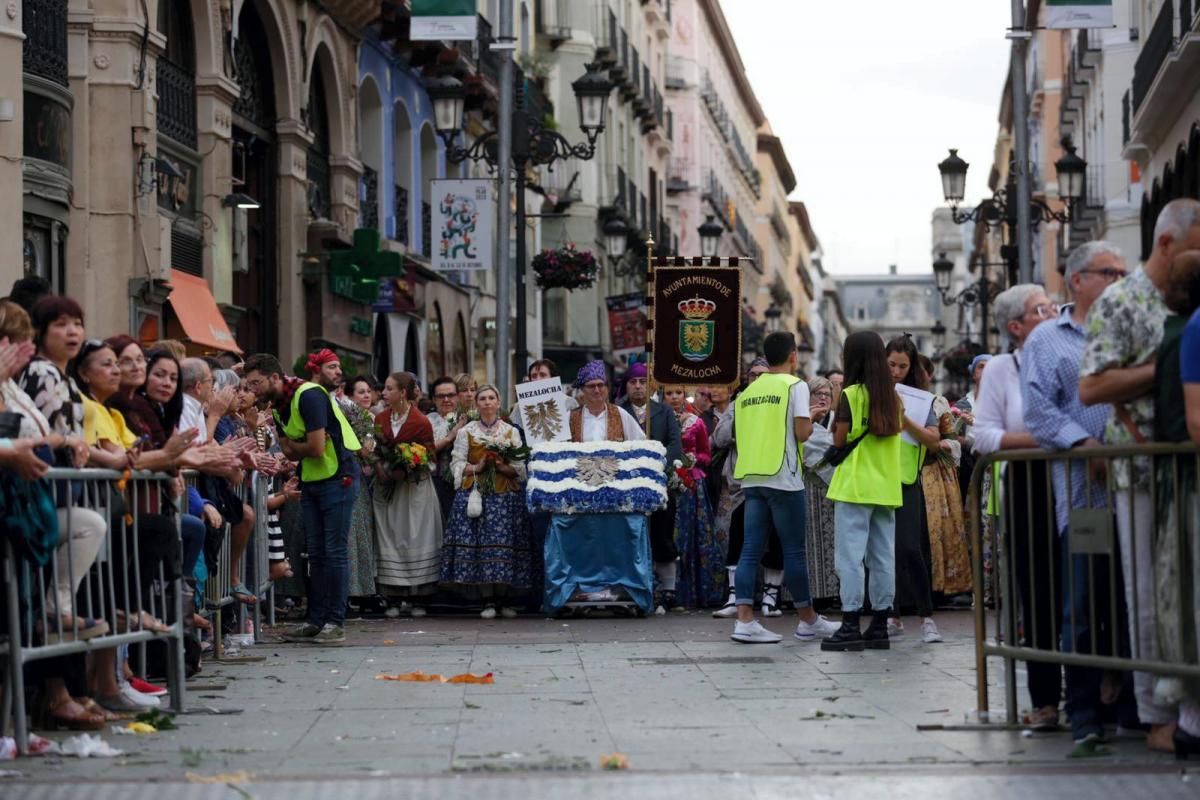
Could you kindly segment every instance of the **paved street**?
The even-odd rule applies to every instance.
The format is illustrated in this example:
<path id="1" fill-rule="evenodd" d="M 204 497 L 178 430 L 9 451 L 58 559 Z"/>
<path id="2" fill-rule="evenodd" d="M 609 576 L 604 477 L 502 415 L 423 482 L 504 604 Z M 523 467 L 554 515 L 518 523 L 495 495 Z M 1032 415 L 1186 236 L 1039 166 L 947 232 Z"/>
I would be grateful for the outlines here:
<path id="1" fill-rule="evenodd" d="M 1070 797 L 1125 785 L 1133 795 L 1195 796 L 1200 770 L 1182 774 L 1171 759 L 1148 754 L 1140 741 L 1117 741 L 1113 756 L 1084 762 L 1065 758 L 1072 746 L 1067 733 L 1030 738 L 1011 731 L 937 730 L 937 725 L 960 726 L 975 702 L 970 614 L 942 613 L 945 644 L 923 645 L 910 635 L 887 653 L 832 654 L 789 639 L 779 646 L 738 646 L 726 638 L 731 624 L 698 614 L 653 619 L 481 620 L 474 617 L 354 621 L 345 647 L 320 649 L 269 642 L 247 651 L 266 660 L 240 664 L 207 662 L 188 701 L 194 709 L 242 710 L 239 714 L 192 713 L 178 719 L 181 729 L 145 737 L 104 735 L 127 755 L 113 759 L 27 759 L 4 765 L 26 774 L 0 784 L 0 796 L 32 798 L 77 796 L 88 777 L 104 780 L 96 797 L 160 794 L 148 781 L 180 782 L 171 797 L 311 797 L 338 794 L 353 780 L 356 796 L 441 796 L 469 792 L 491 797 L 602 797 L 651 793 L 655 796 L 726 797 L 744 781 L 751 796 L 829 796 L 884 783 L 892 797 L 1001 796 L 1019 792 Z M 445 674 L 494 672 L 491 685 L 390 682 L 376 676 L 415 670 Z M 598 771 L 601 754 L 625 753 L 630 770 L 620 775 Z M 790 626 L 776 619 L 770 625 L 781 633 Z M 997 686 L 991 687 L 995 705 L 1003 705 Z"/>

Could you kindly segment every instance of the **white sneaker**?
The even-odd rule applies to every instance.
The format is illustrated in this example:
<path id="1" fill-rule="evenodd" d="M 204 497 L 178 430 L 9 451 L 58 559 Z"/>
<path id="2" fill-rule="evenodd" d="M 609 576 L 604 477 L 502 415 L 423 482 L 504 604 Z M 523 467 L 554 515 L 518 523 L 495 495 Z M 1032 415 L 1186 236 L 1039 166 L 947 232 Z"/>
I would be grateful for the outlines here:
<path id="1" fill-rule="evenodd" d="M 512 619 L 517 618 L 518 612 L 514 609 L 510 607 L 502 607 L 500 611 L 501 616 L 506 619 Z"/>
<path id="2" fill-rule="evenodd" d="M 416 618 L 421 618 L 427 616 L 427 611 L 424 607 L 414 606 L 411 612 L 411 617 Z"/>
<path id="3" fill-rule="evenodd" d="M 660 604 L 656 606 L 654 613 L 657 616 L 663 616 L 667 614 L 666 608 Z"/>
<path id="4" fill-rule="evenodd" d="M 925 619 L 922 624 L 922 643 L 938 643 L 944 641 L 933 619 Z"/>
<path id="5" fill-rule="evenodd" d="M 394 619 L 399 617 L 401 613 L 401 608 L 394 606 L 389 606 L 385 612 L 385 617 L 390 619 Z"/>
<path id="6" fill-rule="evenodd" d="M 497 615 L 497 611 L 495 607 L 489 606 L 482 610 L 480 615 L 482 619 L 486 619 L 488 620 L 495 619 Z"/>
<path id="7" fill-rule="evenodd" d="M 127 682 L 123 682 L 121 686 L 122 695 L 133 700 L 140 705 L 150 708 L 156 708 L 160 706 L 160 702 L 159 697 L 141 692 L 135 689 L 132 685 Z"/>
<path id="8" fill-rule="evenodd" d="M 769 605 L 764 603 L 761 607 L 761 613 L 763 617 L 779 617 L 783 615 L 783 612 L 774 605 Z"/>
<path id="9" fill-rule="evenodd" d="M 735 623 L 735 629 L 730 638 L 736 642 L 749 644 L 768 643 L 779 643 L 783 637 L 766 629 L 755 619 L 748 623 L 739 621 Z"/>
<path id="10" fill-rule="evenodd" d="M 794 633 L 794 638 L 800 641 L 813 641 L 819 638 L 824 639 L 830 637 L 840 628 L 840 624 L 827 619 L 822 615 L 818 615 L 816 620 L 811 623 L 800 620 Z"/>
<path id="11" fill-rule="evenodd" d="M 732 618 L 737 616 L 737 607 L 732 596 L 723 607 L 713 612 L 712 616 L 715 618 Z"/>
<path id="12" fill-rule="evenodd" d="M 887 629 L 889 638 L 893 638 L 902 637 L 904 634 L 904 626 L 902 620 L 889 618 L 887 624 Z"/>

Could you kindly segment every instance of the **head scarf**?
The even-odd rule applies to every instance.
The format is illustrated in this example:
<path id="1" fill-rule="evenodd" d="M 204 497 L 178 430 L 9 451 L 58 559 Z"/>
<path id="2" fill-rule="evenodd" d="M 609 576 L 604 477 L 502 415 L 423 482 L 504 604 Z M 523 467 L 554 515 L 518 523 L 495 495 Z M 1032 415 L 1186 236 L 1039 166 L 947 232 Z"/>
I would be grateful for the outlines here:
<path id="1" fill-rule="evenodd" d="M 608 376 L 604 362 L 600 360 L 593 360 L 584 365 L 578 372 L 576 380 L 576 386 L 582 387 L 591 382 L 601 380 L 607 382 Z"/>
<path id="2" fill-rule="evenodd" d="M 306 366 L 307 371 L 311 374 L 318 373 L 323 365 L 329 363 L 340 362 L 338 355 L 328 348 L 324 348 L 309 355 Z"/>
<path id="3" fill-rule="evenodd" d="M 987 353 L 978 355 L 971 361 L 968 372 L 972 376 L 980 363 L 986 363 L 991 360 L 992 355 Z"/>
<path id="4" fill-rule="evenodd" d="M 643 362 L 636 362 L 627 370 L 625 377 L 626 381 L 636 378 L 648 378 L 648 372 L 647 365 Z"/>

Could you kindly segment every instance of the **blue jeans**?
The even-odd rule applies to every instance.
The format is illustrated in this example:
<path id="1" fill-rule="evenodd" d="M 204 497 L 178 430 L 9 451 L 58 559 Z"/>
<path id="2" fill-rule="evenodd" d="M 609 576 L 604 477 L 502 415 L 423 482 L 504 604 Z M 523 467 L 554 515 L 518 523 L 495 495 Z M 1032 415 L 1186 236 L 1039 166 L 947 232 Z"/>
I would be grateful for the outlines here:
<path id="1" fill-rule="evenodd" d="M 843 502 L 835 502 L 835 568 L 839 579 L 842 610 L 853 612 L 861 610 L 864 596 L 864 559 L 870 571 L 870 587 L 871 607 L 876 613 L 892 609 L 895 597 L 895 534 L 896 530 L 895 509 L 886 507 Z"/>
<path id="2" fill-rule="evenodd" d="M 191 577 L 198 561 L 206 540 L 206 529 L 202 519 L 189 514 L 181 514 L 180 533 L 182 541 L 182 572 L 185 578 Z"/>
<path id="3" fill-rule="evenodd" d="M 744 542 L 735 573 L 735 602 L 739 605 L 753 605 L 757 572 L 772 526 L 778 534 L 783 549 L 784 581 L 797 609 L 812 606 L 806 562 L 806 509 L 804 491 L 787 491 L 758 487 L 745 487 L 744 491 L 745 501 L 745 521 Z"/>
<path id="4" fill-rule="evenodd" d="M 1070 554 L 1069 535 L 1065 529 L 1060 537 L 1062 552 L 1062 651 L 1088 654 L 1129 656 L 1129 649 L 1120 556 Z M 1100 699 L 1104 669 L 1067 665 L 1065 669 L 1066 700 L 1065 708 L 1076 741 L 1090 734 L 1103 735 L 1105 718 L 1115 712 L 1118 717 L 1129 724 L 1136 724 L 1137 714 L 1130 673 L 1123 673 L 1121 695 L 1114 709 L 1105 708 Z M 1114 602 L 1118 619 L 1113 623 L 1111 612 Z"/>
<path id="5" fill-rule="evenodd" d="M 340 626 L 344 624 L 349 582 L 349 565 L 348 542 L 353 504 L 360 485 L 357 469 L 347 486 L 339 479 L 310 484 L 301 483 L 301 503 L 309 572 L 308 622 L 319 627 L 329 624 Z"/>

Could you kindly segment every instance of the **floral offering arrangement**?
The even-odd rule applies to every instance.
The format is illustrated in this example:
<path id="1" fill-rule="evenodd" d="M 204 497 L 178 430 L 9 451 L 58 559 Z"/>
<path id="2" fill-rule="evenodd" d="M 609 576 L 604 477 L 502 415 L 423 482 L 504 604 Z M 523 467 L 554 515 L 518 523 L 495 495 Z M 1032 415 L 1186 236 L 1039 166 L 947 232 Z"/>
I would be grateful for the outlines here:
<path id="1" fill-rule="evenodd" d="M 664 469 L 666 452 L 662 444 L 652 440 L 627 442 L 595 442 L 585 443 L 559 442 L 540 444 L 533 449 L 528 468 L 527 503 L 530 511 L 566 514 L 608 513 L 651 513 L 667 505 L 667 477 Z"/>
<path id="2" fill-rule="evenodd" d="M 557 249 L 546 249 L 532 258 L 531 263 L 538 286 L 543 289 L 556 288 L 574 289 L 591 287 L 595 281 L 599 270 L 598 262 L 590 251 L 577 250 L 573 243 L 568 243 L 565 247 Z"/>
<path id="3" fill-rule="evenodd" d="M 682 459 L 675 460 L 667 477 L 668 481 L 668 490 L 675 494 L 680 494 L 695 490 L 696 480 L 693 470 L 697 462 L 695 456 L 685 452 Z"/>
<path id="4" fill-rule="evenodd" d="M 420 444 L 402 442 L 384 450 L 381 454 L 383 461 L 389 470 L 395 473 L 400 473 L 404 480 L 415 483 L 425 479 L 429 476 L 431 468 L 431 458 L 428 449 Z"/>
<path id="5" fill-rule="evenodd" d="M 452 430 L 465 415 L 466 422 L 478 421 L 480 418 L 479 411 L 472 409 L 465 412 L 453 411 L 443 419 Z"/>
<path id="6" fill-rule="evenodd" d="M 378 462 L 379 458 L 376 452 L 377 435 L 377 428 L 372 414 L 355 403 L 343 399 L 339 401 L 340 408 L 360 442 L 361 448 L 356 454 L 361 466 L 372 469 Z"/>
<path id="7" fill-rule="evenodd" d="M 510 464 L 528 460 L 531 452 L 529 447 L 518 443 L 500 442 L 484 442 L 485 452 L 483 458 L 485 465 L 484 470 L 476 476 L 468 500 L 467 513 L 470 518 L 478 518 L 483 512 L 482 495 L 496 494 L 495 484 L 497 465 L 504 463 Z"/>

